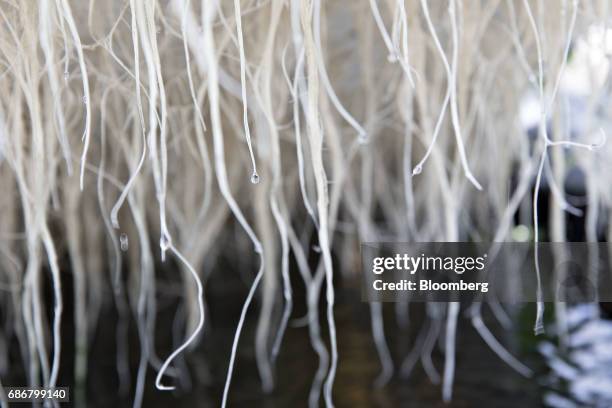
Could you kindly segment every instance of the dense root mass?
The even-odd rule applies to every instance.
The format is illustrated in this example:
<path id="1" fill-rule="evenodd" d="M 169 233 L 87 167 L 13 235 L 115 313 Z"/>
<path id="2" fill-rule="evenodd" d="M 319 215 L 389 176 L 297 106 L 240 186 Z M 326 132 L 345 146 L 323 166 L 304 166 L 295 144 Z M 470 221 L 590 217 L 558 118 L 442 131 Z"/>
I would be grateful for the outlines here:
<path id="1" fill-rule="evenodd" d="M 609 1 L 600 0 L 517 1 L 288 0 L 199 1 L 195 0 L 31 1 L 6 0 L 0 3 L 0 282 L 3 344 L 18 344 L 29 385 L 55 387 L 61 369 L 62 336 L 75 336 L 75 384 L 85 385 L 89 345 L 102 309 L 111 305 L 117 309 L 119 334 L 123 320 L 135 317 L 140 341 L 140 365 L 132 386 L 134 406 L 140 406 L 147 369 L 154 366 L 158 390 L 172 390 L 176 358 L 196 347 L 206 326 L 205 280 L 212 275 L 234 273 L 227 267 L 248 268 L 249 289 L 235 333 L 222 402 L 227 404 L 241 332 L 249 309 L 259 315 L 255 339 L 256 360 L 263 390 L 274 389 L 274 364 L 293 310 L 292 266 L 306 293 L 310 341 L 320 360 L 310 395 L 310 405 L 333 404 L 332 392 L 338 359 L 334 313 L 336 277 L 354 278 L 361 241 L 510 241 L 517 222 L 529 226 L 526 239 L 565 241 L 564 214 L 581 215 L 581 210 L 564 195 L 567 171 L 585 174 L 588 207 L 586 240 L 597 241 L 601 219 L 612 206 L 610 148 L 605 142 L 609 120 L 608 94 L 612 45 Z M 154 345 L 159 273 L 164 269 L 180 284 L 185 322 L 177 347 L 170 355 L 161 355 Z M 444 333 L 445 351 L 442 398 L 451 400 L 454 371 L 454 338 L 461 307 L 456 303 L 427 305 L 429 326 L 418 354 L 429 355 L 437 337 Z M 386 344 L 380 304 L 371 304 L 372 331 L 383 369 L 377 382 L 384 385 L 395 369 Z M 503 348 L 483 323 L 478 304 L 468 314 L 486 343 L 505 361 L 526 376 L 532 372 Z M 549 231 L 539 232 L 538 197 L 542 185 L 551 191 Z M 63 309 L 63 274 L 72 273 L 74 310 Z M 537 302 L 536 333 L 543 329 L 544 302 Z M 130 375 L 117 347 L 117 371 L 120 378 Z M 74 319 L 75 333 L 61 333 L 62 319 Z M 514 217 L 520 206 L 534 209 L 525 220 Z M 434 382 L 440 376 L 424 357 L 423 365 Z M 416 358 L 408 355 L 401 372 L 409 372 Z M 577 114 L 571 108 L 576 98 L 587 108 Z M 0 380 L 12 368 L 0 365 Z M 563 308 L 557 308 L 559 325 L 563 327 Z M 44 287 L 53 288 L 49 300 Z"/>

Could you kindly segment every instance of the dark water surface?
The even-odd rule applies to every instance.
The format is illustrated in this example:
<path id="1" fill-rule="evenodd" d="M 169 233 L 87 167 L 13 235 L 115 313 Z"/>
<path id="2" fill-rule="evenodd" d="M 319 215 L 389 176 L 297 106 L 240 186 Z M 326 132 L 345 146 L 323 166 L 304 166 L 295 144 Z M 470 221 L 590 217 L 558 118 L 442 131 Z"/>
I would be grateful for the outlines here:
<path id="1" fill-rule="evenodd" d="M 458 328 L 456 369 L 453 402 L 445 405 L 441 399 L 441 385 L 432 385 L 419 362 L 408 379 L 402 379 L 396 374 L 387 386 L 378 389 L 373 384 L 381 369 L 372 338 L 367 304 L 360 302 L 357 294 L 352 293 L 339 296 L 335 314 L 338 334 L 339 363 L 334 390 L 334 402 L 338 407 L 541 407 L 540 392 L 536 381 L 523 378 L 499 359 L 480 337 L 467 319 L 460 319 Z M 289 327 L 276 367 L 276 389 L 269 394 L 262 393 L 255 361 L 254 336 L 254 324 L 257 313 L 252 313 L 249 324 L 243 333 L 229 399 L 229 407 L 306 407 L 310 389 L 319 360 L 311 347 L 307 328 Z M 236 317 L 224 320 L 224 325 L 213 329 L 204 353 L 194 353 L 187 358 L 192 368 L 191 390 L 171 396 L 157 391 L 149 384 L 145 399 L 145 407 L 197 407 L 218 406 L 220 401 L 238 309 L 224 308 L 224 314 Z M 413 305 L 411 313 L 412 325 L 405 330 L 398 330 L 392 303 L 384 308 L 387 337 L 390 349 L 396 363 L 396 373 L 402 359 L 411 349 L 424 313 L 423 305 Z M 538 364 L 536 355 L 529 352 L 529 347 L 519 347 L 520 335 L 501 334 L 500 338 L 523 362 Z M 436 346 L 433 356 L 434 364 L 441 375 L 443 370 L 443 355 Z M 208 356 L 208 363 L 204 363 L 202 355 Z M 524 337 L 529 337 L 531 333 L 524 333 Z M 324 339 L 328 338 L 323 328 Z M 324 325 L 324 313 L 321 317 Z"/>
<path id="2" fill-rule="evenodd" d="M 411 304 L 409 325 L 406 329 L 398 329 L 393 304 L 384 304 L 385 331 L 390 350 L 396 365 L 396 373 L 388 385 L 377 389 L 373 384 L 381 369 L 371 333 L 368 304 L 361 302 L 358 291 L 337 292 L 335 313 L 338 336 L 339 363 L 333 395 L 336 407 L 541 407 L 541 396 L 536 380 L 523 378 L 499 359 L 461 314 L 457 330 L 456 365 L 453 402 L 446 404 L 441 401 L 441 385 L 432 385 L 419 362 L 408 379 L 401 379 L 397 373 L 402 360 L 411 350 L 425 313 L 423 304 Z M 179 379 L 165 378 L 165 383 L 173 382 L 177 387 L 177 391 L 167 392 L 156 391 L 154 384 L 157 371 L 149 366 L 146 379 L 143 407 L 215 407 L 220 405 L 234 331 L 246 292 L 246 285 L 237 278 L 229 278 L 221 285 L 209 282 L 206 331 L 201 342 L 183 358 L 176 359 L 176 364 L 182 374 Z M 276 387 L 270 394 L 263 394 L 255 361 L 254 338 L 259 309 L 259 303 L 254 301 L 241 338 L 228 405 L 232 407 L 306 407 L 310 388 L 318 365 L 318 359 L 310 344 L 307 327 L 290 327 L 287 331 L 275 369 Z M 136 327 L 132 316 L 129 327 L 128 358 L 131 369 L 127 393 L 120 395 L 117 371 L 117 314 L 109 307 L 102 313 L 89 352 L 89 367 L 86 397 L 88 407 L 131 407 L 140 349 Z M 178 307 L 184 300 L 173 290 L 159 290 L 155 353 L 162 361 L 172 350 L 172 324 Z M 510 333 L 494 329 L 500 325 L 484 315 L 499 340 L 523 362 L 533 367 L 542 363 L 534 351 L 530 325 L 519 325 Z M 64 338 L 60 385 L 71 387 L 72 406 L 84 405 L 74 402 L 77 394 L 72 373 L 74 346 L 71 317 L 72 311 L 67 287 L 66 317 L 63 330 Z M 23 385 L 23 364 L 14 356 L 13 369 L 7 385 Z M 433 355 L 434 364 L 441 376 L 443 369 L 443 354 L 436 345 Z M 297 298 L 292 320 L 302 317 L 306 311 L 303 304 Z M 321 309 L 322 334 L 326 342 L 325 315 Z M 181 341 L 184 330 L 176 332 L 175 344 Z M 535 305 L 526 305 L 527 309 L 535 309 Z"/>

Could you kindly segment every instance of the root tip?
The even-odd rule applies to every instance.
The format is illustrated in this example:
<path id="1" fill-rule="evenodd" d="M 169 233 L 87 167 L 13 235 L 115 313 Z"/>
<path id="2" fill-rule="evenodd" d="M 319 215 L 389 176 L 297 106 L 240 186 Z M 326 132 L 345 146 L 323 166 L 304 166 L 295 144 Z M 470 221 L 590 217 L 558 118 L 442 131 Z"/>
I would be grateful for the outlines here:
<path id="1" fill-rule="evenodd" d="M 537 336 L 544 334 L 544 328 L 542 324 L 536 324 L 536 325 L 534 328 L 534 334 Z"/>

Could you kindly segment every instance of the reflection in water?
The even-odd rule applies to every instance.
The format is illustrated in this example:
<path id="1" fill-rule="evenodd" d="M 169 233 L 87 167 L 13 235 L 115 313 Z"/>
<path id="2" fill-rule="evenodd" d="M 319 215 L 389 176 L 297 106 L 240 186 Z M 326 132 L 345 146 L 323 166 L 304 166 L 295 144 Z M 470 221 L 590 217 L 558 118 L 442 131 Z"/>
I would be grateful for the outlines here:
<path id="1" fill-rule="evenodd" d="M 453 401 L 447 405 L 442 402 L 440 384 L 432 384 L 419 361 L 407 378 L 400 378 L 400 363 L 413 348 L 425 314 L 424 304 L 410 304 L 409 323 L 405 329 L 400 329 L 396 321 L 395 304 L 383 304 L 385 334 L 396 369 L 390 382 L 385 387 L 377 388 L 374 384 L 381 371 L 381 367 L 372 338 L 368 305 L 359 300 L 359 293 L 343 292 L 339 297 L 336 309 L 340 360 L 334 392 L 334 401 L 337 407 L 517 407 L 541 407 L 541 398 L 537 382 L 523 377 L 499 359 L 472 327 L 469 319 L 459 318 L 457 334 L 457 363 Z M 317 356 L 312 348 L 303 319 L 296 318 L 290 322 L 275 372 L 276 389 L 268 394 L 262 392 L 252 344 L 257 317 L 254 313 L 247 322 L 237 361 L 235 379 L 229 401 L 229 407 L 305 407 L 318 364 Z M 219 404 L 233 331 L 232 325 L 238 314 L 239 308 L 228 304 L 211 309 L 211 327 L 204 341 L 205 352 L 188 355 L 189 369 L 183 373 L 189 380 L 190 388 L 185 387 L 173 395 L 160 394 L 150 387 L 145 395 L 144 407 L 161 407 L 172 403 L 172 407 L 215 406 Z M 521 326 L 517 321 L 516 330 L 510 331 L 495 330 L 501 326 L 487 313 L 483 313 L 488 325 L 511 352 L 531 367 L 537 367 L 537 353 L 529 353 L 529 347 L 522 344 L 523 338 L 533 338 L 530 327 L 533 316 L 524 317 L 529 323 Z M 433 366 L 441 373 L 444 365 L 444 339 L 440 338 L 435 344 L 432 354 Z M 329 339 L 324 329 L 322 336 L 324 340 Z"/>

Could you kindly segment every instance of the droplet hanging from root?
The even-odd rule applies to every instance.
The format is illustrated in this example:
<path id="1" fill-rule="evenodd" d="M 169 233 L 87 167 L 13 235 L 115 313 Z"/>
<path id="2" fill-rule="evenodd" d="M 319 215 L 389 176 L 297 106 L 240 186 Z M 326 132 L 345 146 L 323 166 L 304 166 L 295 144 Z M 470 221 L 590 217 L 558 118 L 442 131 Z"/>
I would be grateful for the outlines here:
<path id="1" fill-rule="evenodd" d="M 250 180 L 252 184 L 259 184 L 260 180 L 260 177 L 257 172 L 253 172 L 255 173 L 252 173 Z"/>
<path id="2" fill-rule="evenodd" d="M 123 252 L 125 252 L 127 251 L 129 246 L 128 237 L 126 233 L 121 233 L 120 238 L 120 247 Z"/>

